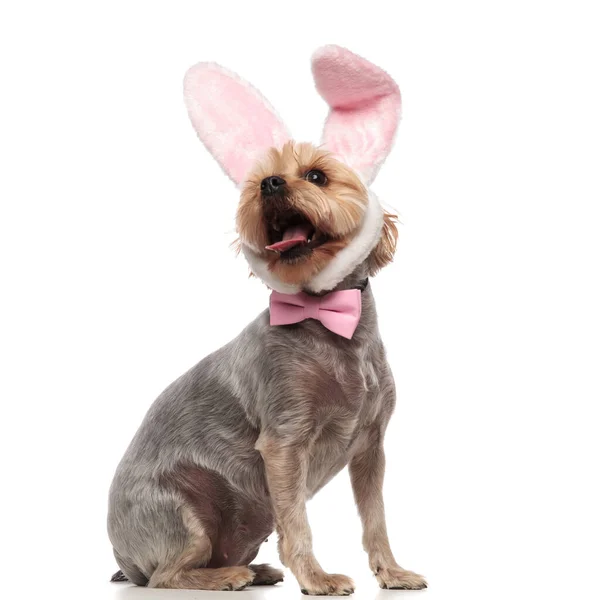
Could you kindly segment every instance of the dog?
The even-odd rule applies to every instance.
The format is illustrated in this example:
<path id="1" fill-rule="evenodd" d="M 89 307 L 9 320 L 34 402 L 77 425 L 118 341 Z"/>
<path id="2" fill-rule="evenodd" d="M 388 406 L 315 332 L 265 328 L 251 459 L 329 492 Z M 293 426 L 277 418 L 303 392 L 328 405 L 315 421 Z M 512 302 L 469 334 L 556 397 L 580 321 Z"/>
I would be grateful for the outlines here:
<path id="1" fill-rule="evenodd" d="M 305 503 L 348 464 L 371 570 L 382 588 L 419 589 L 427 586 L 424 577 L 400 567 L 393 557 L 386 530 L 382 492 L 384 472 L 384 434 L 395 405 L 395 386 L 378 328 L 376 310 L 369 278 L 393 259 L 397 237 L 396 218 L 384 210 L 369 186 L 391 148 L 399 119 L 401 93 L 388 73 L 342 47 L 327 46 L 314 53 L 312 66 L 317 90 L 330 106 L 321 147 L 293 141 L 273 109 L 254 87 L 218 65 L 200 62 L 186 73 L 184 89 L 189 115 L 201 140 L 241 190 L 236 222 L 240 248 L 251 269 L 272 291 L 270 306 L 228 344 L 210 355 L 170 385 L 152 405 L 118 467 L 109 494 L 108 532 L 120 570 L 113 578 L 156 588 L 239 590 L 247 586 L 275 584 L 284 578 L 279 569 L 252 563 L 265 539 L 276 529 L 281 562 L 293 572 L 303 592 L 312 595 L 349 595 L 355 590 L 352 580 L 345 575 L 325 573 L 313 553 Z"/>

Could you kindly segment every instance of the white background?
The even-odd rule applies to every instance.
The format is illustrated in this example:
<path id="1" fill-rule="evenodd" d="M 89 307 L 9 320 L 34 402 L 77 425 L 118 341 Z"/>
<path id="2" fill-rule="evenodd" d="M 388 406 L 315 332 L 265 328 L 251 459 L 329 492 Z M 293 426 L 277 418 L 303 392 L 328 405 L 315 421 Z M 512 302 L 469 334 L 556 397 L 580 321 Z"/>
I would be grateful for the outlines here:
<path id="1" fill-rule="evenodd" d="M 181 84 L 185 69 L 198 60 L 215 60 L 240 73 L 265 93 L 299 139 L 317 141 L 327 108 L 313 89 L 309 66 L 311 51 L 325 43 L 339 43 L 383 66 L 397 79 L 403 92 L 404 114 L 397 143 L 373 188 L 403 219 L 396 262 L 373 281 L 382 329 L 398 384 L 399 404 L 388 434 L 386 495 L 390 535 L 400 564 L 427 575 L 431 587 L 424 593 L 379 592 L 369 573 L 345 470 L 309 505 L 317 555 L 326 569 L 355 577 L 358 599 L 426 595 L 436 598 L 597 598 L 600 569 L 599 468 L 600 332 L 599 21 L 594 2 L 349 2 L 103 2 L 5 2 L 0 13 L 0 181 L 2 530 L 2 596 L 30 598 L 199 598 L 203 594 L 160 592 L 106 583 L 115 566 L 105 531 L 106 497 L 114 469 L 153 398 L 180 373 L 231 338 L 267 304 L 268 293 L 230 249 L 237 192 L 196 138 L 183 106 Z M 245 597 L 301 597 L 290 574 L 283 588 L 244 591 Z M 274 535 L 259 557 L 277 563 Z"/>

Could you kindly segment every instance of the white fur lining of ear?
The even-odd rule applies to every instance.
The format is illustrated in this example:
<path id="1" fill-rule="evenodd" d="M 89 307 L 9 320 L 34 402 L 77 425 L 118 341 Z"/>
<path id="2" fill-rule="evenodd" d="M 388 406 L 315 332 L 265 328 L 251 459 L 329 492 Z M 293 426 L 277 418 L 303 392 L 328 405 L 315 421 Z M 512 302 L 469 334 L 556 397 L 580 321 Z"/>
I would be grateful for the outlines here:
<path id="1" fill-rule="evenodd" d="M 361 228 L 349 244 L 337 253 L 334 257 L 305 287 L 316 293 L 331 290 L 346 277 L 351 274 L 353 270 L 365 260 L 379 241 L 384 220 L 384 214 L 383 209 L 378 199 L 373 192 L 369 191 L 369 200 Z"/>
<path id="2" fill-rule="evenodd" d="M 316 293 L 331 290 L 367 258 L 379 240 L 383 224 L 383 209 L 376 196 L 369 190 L 369 200 L 361 228 L 349 244 L 337 253 L 334 257 L 304 288 Z M 252 248 L 242 242 L 242 251 L 253 273 L 258 277 L 269 287 L 278 292 L 286 294 L 293 294 L 301 291 L 302 287 L 297 285 L 285 283 L 276 278 L 268 268 L 268 263 Z"/>

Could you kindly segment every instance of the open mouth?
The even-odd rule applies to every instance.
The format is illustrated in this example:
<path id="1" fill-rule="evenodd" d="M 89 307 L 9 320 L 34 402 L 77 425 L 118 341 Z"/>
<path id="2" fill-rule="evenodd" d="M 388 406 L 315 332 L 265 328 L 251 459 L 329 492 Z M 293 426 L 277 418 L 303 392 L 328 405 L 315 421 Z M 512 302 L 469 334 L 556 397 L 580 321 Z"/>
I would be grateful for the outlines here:
<path id="1" fill-rule="evenodd" d="M 276 218 L 273 223 L 269 226 L 269 244 L 265 248 L 270 251 L 278 253 L 280 258 L 284 260 L 293 260 L 310 255 L 314 249 L 328 241 L 328 237 L 317 230 L 311 222 L 302 215 L 298 213 L 287 213 Z"/>

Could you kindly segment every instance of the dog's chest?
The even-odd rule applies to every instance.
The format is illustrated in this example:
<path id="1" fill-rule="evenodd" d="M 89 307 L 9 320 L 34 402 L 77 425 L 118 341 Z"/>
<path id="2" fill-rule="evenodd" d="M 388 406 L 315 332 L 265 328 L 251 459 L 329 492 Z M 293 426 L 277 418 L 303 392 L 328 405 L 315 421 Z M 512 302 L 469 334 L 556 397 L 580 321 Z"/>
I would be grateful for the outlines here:
<path id="1" fill-rule="evenodd" d="M 330 361 L 328 365 L 336 365 L 329 371 L 330 385 L 330 397 L 317 398 L 316 402 L 323 402 L 323 409 L 320 414 L 316 439 L 310 453 L 308 484 L 309 496 L 315 493 L 323 486 L 349 462 L 357 447 L 362 443 L 365 432 L 378 417 L 381 409 L 381 401 L 378 368 L 367 351 L 358 351 L 355 355 L 336 361 Z M 336 394 L 331 393 L 335 388 Z"/>
<path id="2" fill-rule="evenodd" d="M 376 416 L 380 408 L 379 403 L 381 366 L 371 345 L 364 344 L 355 347 L 351 352 L 332 348 L 327 349 L 322 357 L 323 375 L 329 382 L 330 397 L 322 400 L 331 402 L 332 417 L 329 424 L 333 428 L 339 427 L 338 437 L 345 442 L 349 434 L 353 438 L 357 428 L 366 423 L 371 422 Z"/>
<path id="3" fill-rule="evenodd" d="M 317 439 L 310 451 L 309 465 L 307 481 L 307 490 L 310 497 L 325 485 L 340 471 L 349 463 L 357 448 L 364 444 L 367 428 L 359 419 L 332 421 L 323 427 L 321 434 Z"/>

